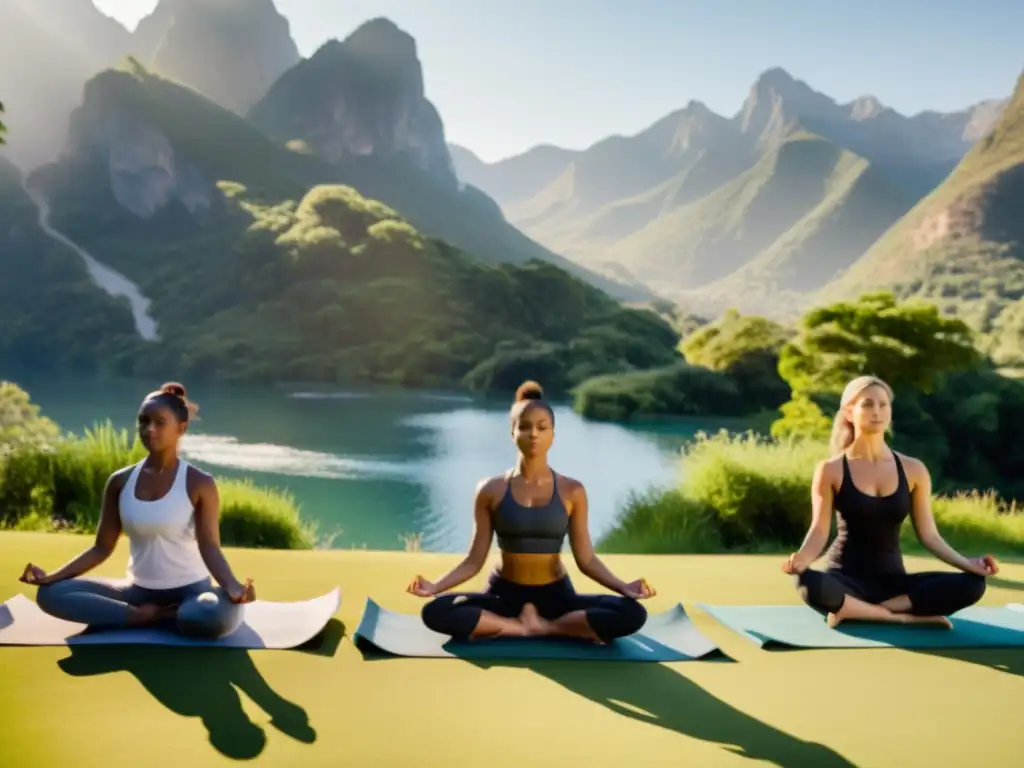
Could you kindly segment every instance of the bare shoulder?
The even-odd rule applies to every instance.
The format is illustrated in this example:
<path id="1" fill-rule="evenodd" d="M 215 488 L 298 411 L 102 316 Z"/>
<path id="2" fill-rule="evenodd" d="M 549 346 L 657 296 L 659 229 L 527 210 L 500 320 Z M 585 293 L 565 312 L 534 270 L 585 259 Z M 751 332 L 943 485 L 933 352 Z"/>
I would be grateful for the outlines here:
<path id="1" fill-rule="evenodd" d="M 585 492 L 585 487 L 583 483 L 577 479 L 564 474 L 557 474 L 557 482 L 561 490 L 567 495 Z"/>
<path id="2" fill-rule="evenodd" d="M 213 475 L 193 465 L 189 464 L 187 471 L 186 479 L 187 489 L 190 496 L 194 497 L 199 493 L 205 490 L 216 488 L 216 482 Z"/>
<path id="3" fill-rule="evenodd" d="M 114 471 L 109 477 L 106 486 L 107 493 L 114 495 L 119 494 L 124 488 L 136 465 L 130 465 Z"/>
<path id="4" fill-rule="evenodd" d="M 499 498 L 504 494 L 508 481 L 506 476 L 503 474 L 481 479 L 478 483 L 476 493 L 479 498 L 484 498 L 492 502 Z"/>
<path id="5" fill-rule="evenodd" d="M 898 458 L 904 469 L 904 471 L 912 485 L 927 479 L 929 475 L 927 467 L 924 462 L 916 458 L 893 451 L 894 456 Z"/>
<path id="6" fill-rule="evenodd" d="M 822 481 L 827 482 L 836 487 L 841 483 L 843 474 L 843 453 L 839 453 L 829 458 L 819 461 L 816 467 L 815 476 Z"/>
<path id="7" fill-rule="evenodd" d="M 584 484 L 579 480 L 566 475 L 557 474 L 557 481 L 559 494 L 563 499 L 571 504 L 577 504 L 586 499 L 586 490 Z"/>

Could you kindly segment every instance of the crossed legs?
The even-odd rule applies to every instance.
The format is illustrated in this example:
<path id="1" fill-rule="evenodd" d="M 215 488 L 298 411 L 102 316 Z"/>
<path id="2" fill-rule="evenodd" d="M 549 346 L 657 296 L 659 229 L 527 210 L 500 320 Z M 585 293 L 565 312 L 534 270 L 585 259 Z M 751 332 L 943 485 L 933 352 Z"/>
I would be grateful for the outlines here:
<path id="1" fill-rule="evenodd" d="M 576 593 L 567 578 L 544 586 L 522 586 L 499 580 L 493 581 L 487 592 L 442 595 L 423 607 L 422 618 L 427 627 L 439 633 L 462 639 L 478 639 L 503 636 L 535 636 L 554 635 L 607 643 L 617 638 L 633 634 L 643 626 L 647 617 L 646 609 L 636 600 L 616 595 L 581 595 Z"/>
<path id="2" fill-rule="evenodd" d="M 89 578 L 78 578 L 39 587 L 37 594 L 37 604 L 45 613 L 64 620 L 88 625 L 95 628 L 119 628 L 154 625 L 174 619 L 178 631 L 187 636 L 210 638 L 221 637 L 237 629 L 243 617 L 242 606 L 232 603 L 223 591 L 206 580 L 175 589 L 152 590 L 134 585 L 123 586 Z"/>
<path id="3" fill-rule="evenodd" d="M 986 591 L 985 577 L 967 573 L 928 572 L 912 574 L 893 574 L 870 580 L 855 577 L 839 572 L 825 572 L 808 569 L 797 576 L 797 588 L 803 600 L 814 609 L 827 614 L 828 624 L 833 627 L 848 619 L 908 624 L 929 624 L 951 627 L 948 616 L 979 601 Z"/>

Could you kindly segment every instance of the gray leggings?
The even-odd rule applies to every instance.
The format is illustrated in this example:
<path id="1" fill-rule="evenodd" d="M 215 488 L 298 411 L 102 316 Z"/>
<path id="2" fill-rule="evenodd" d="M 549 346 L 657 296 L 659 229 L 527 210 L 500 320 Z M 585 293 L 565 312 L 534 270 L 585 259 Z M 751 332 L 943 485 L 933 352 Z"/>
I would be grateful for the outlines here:
<path id="1" fill-rule="evenodd" d="M 206 579 L 174 589 L 154 590 L 130 584 L 122 586 L 103 581 L 86 578 L 75 578 L 39 587 L 36 600 L 39 607 L 46 613 L 57 618 L 98 628 L 122 628 L 127 626 L 131 607 L 145 604 L 178 605 L 176 628 L 183 635 L 208 639 L 222 637 L 237 629 L 243 618 L 243 605 L 233 604 L 220 587 L 213 587 L 211 580 Z"/>

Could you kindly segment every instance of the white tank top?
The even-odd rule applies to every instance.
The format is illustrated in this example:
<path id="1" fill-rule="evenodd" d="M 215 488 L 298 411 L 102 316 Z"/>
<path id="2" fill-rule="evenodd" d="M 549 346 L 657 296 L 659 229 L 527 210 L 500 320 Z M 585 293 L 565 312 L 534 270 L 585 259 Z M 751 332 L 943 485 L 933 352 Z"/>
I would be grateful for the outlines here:
<path id="1" fill-rule="evenodd" d="M 173 589 L 205 579 L 210 576 L 200 554 L 195 532 L 194 508 L 187 490 L 188 463 L 179 457 L 179 467 L 172 486 L 165 496 L 155 501 L 141 501 L 135 495 L 137 481 L 143 462 L 135 465 L 120 495 L 119 504 L 122 528 L 130 543 L 128 575 L 133 584 L 150 589 Z"/>

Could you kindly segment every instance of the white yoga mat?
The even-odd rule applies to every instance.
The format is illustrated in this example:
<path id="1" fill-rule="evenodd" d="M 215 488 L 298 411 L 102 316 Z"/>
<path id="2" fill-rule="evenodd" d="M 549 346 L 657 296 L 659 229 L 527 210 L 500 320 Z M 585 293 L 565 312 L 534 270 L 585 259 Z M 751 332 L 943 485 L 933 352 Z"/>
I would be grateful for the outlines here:
<path id="1" fill-rule="evenodd" d="M 341 599 L 340 588 L 311 600 L 295 602 L 274 602 L 258 600 L 244 606 L 244 620 L 240 627 L 230 635 L 215 640 L 186 637 L 166 628 L 139 628 L 108 630 L 91 630 L 83 635 L 88 626 L 54 618 L 44 613 L 32 599 L 20 594 L 0 605 L 0 645 L 31 646 L 88 645 L 151 645 L 261 649 L 290 649 L 310 641 L 322 631 L 339 608 Z"/>

